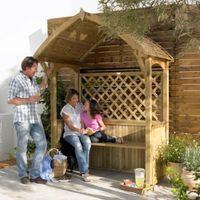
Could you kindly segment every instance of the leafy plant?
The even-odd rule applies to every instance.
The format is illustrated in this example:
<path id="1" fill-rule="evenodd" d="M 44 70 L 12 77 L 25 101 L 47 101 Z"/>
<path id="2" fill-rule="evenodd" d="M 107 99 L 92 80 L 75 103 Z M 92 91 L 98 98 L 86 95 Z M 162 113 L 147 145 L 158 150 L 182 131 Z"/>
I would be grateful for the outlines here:
<path id="1" fill-rule="evenodd" d="M 36 84 L 38 84 L 39 85 L 42 81 L 42 75 L 41 77 L 37 76 L 36 77 Z"/>
<path id="2" fill-rule="evenodd" d="M 29 140 L 28 142 L 27 149 L 27 155 L 29 161 L 32 157 L 34 153 L 35 149 L 35 144 L 33 140 Z"/>
<path id="3" fill-rule="evenodd" d="M 193 46 L 198 52 L 199 50 L 200 40 L 198 36 L 200 32 L 200 26 L 199 22 L 200 18 L 200 4 L 199 0 L 172 0 L 168 1 L 164 0 L 99 0 L 100 9 L 104 14 L 104 20 L 105 26 L 109 28 L 108 33 L 115 36 L 117 32 L 124 33 L 134 34 L 136 36 L 140 37 L 145 35 L 152 31 L 161 27 L 164 29 L 173 27 L 174 31 L 174 38 L 179 41 L 186 41 L 186 37 L 188 42 L 186 46 Z"/>
<path id="4" fill-rule="evenodd" d="M 198 184 L 198 186 L 188 193 L 189 198 L 191 194 L 193 198 L 191 199 L 200 200 L 200 184 Z M 195 176 L 195 180 L 199 180 L 200 178 L 200 169 L 199 167 L 195 173 L 194 172 Z"/>
<path id="5" fill-rule="evenodd" d="M 186 148 L 185 154 L 183 162 L 183 166 L 187 169 L 185 170 L 192 171 L 197 171 L 199 169 L 200 165 L 200 148 L 199 144 L 195 142 L 196 143 L 191 144 L 190 146 Z"/>
<path id="6" fill-rule="evenodd" d="M 42 122 L 44 127 L 45 133 L 47 137 L 47 140 L 50 141 L 51 125 L 50 123 L 51 121 L 50 117 L 51 115 L 50 95 L 50 87 L 48 87 L 42 92 L 41 96 L 42 98 L 41 102 L 44 106 L 42 115 L 41 116 Z M 57 83 L 57 119 L 61 119 L 60 112 L 62 108 L 66 103 L 65 104 L 66 89 L 63 83 L 61 83 L 63 82 L 58 80 Z M 48 81 L 50 82 L 49 79 Z M 50 85 L 49 83 L 48 85 Z"/>
<path id="7" fill-rule="evenodd" d="M 27 149 L 27 154 L 28 160 L 31 160 L 35 150 L 35 144 L 33 140 L 29 140 L 28 142 Z M 47 150 L 50 149 L 50 141 L 47 141 Z"/>
<path id="8" fill-rule="evenodd" d="M 8 159 L 11 160 L 15 158 L 15 154 L 16 154 L 17 147 L 14 147 L 13 150 L 8 153 Z"/>
<path id="9" fill-rule="evenodd" d="M 187 191 L 188 187 L 184 185 L 184 184 L 180 176 L 173 168 L 167 167 L 166 172 L 167 175 L 170 179 L 170 183 L 171 183 L 173 187 L 172 191 L 177 197 L 177 199 L 182 200 L 187 200 L 189 199 L 187 193 Z"/>
<path id="10" fill-rule="evenodd" d="M 172 136 L 169 141 L 169 144 L 165 146 L 160 149 L 160 160 L 165 163 L 172 162 L 178 163 L 182 163 L 185 153 L 186 146 L 187 144 L 185 140 L 181 138 L 175 137 L 177 136 Z"/>

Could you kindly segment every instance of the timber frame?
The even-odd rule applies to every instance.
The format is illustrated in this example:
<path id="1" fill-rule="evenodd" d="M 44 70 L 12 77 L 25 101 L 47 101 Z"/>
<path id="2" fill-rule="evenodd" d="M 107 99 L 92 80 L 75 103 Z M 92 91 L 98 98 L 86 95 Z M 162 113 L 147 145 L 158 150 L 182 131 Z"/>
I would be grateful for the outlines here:
<path id="1" fill-rule="evenodd" d="M 144 151 L 145 156 L 144 161 L 144 165 L 146 172 L 146 185 L 154 185 L 156 182 L 156 159 L 157 151 L 159 146 L 168 142 L 169 128 L 169 63 L 173 61 L 173 57 L 160 46 L 148 38 L 138 39 L 132 35 L 124 34 L 118 34 L 118 40 L 124 45 L 124 49 L 128 48 L 137 63 L 141 78 L 141 82 L 140 85 L 144 83 L 145 88 L 139 90 L 144 92 L 145 100 L 140 100 L 144 102 L 145 110 L 140 109 L 141 113 L 145 116 L 143 120 L 138 119 L 132 120 L 128 118 L 124 120 L 116 119 L 109 122 L 111 126 L 119 125 L 121 122 L 123 132 L 123 126 L 144 126 L 144 148 L 139 145 L 132 147 Z M 57 144 L 58 140 L 58 128 L 59 124 L 57 118 L 56 99 L 57 93 L 56 88 L 57 78 L 56 73 L 64 68 L 68 69 L 66 71 L 72 70 L 76 75 L 74 81 L 74 86 L 82 94 L 82 84 L 81 77 L 84 78 L 81 70 L 87 69 L 89 71 L 91 68 L 94 73 L 97 73 L 96 68 L 100 69 L 105 72 L 104 77 L 107 75 L 106 64 L 101 67 L 101 62 L 97 63 L 98 54 L 97 49 L 100 44 L 108 42 L 106 34 L 101 29 L 99 32 L 99 26 L 102 26 L 101 18 L 100 14 L 93 14 L 87 13 L 82 10 L 76 16 L 61 19 L 62 23 L 53 30 L 49 36 L 39 48 L 34 55 L 44 67 L 47 67 L 45 62 L 48 62 L 50 66 L 55 66 L 51 79 L 51 131 L 51 143 L 54 148 Z M 153 105 L 152 76 L 154 66 L 159 66 L 162 75 L 160 87 L 161 93 L 158 95 L 161 100 L 161 105 L 159 106 L 161 119 L 153 119 L 154 114 Z M 119 55 L 119 60 L 112 69 L 118 65 L 123 67 L 123 57 Z M 95 60 L 93 64 L 87 62 L 88 57 Z M 128 105 L 128 103 L 121 108 L 122 112 Z M 125 95 L 121 95 L 122 100 L 126 101 Z M 139 109 L 141 105 L 135 104 L 133 105 Z M 131 108 L 129 108 L 129 112 L 132 113 Z M 127 87 L 131 83 L 127 82 Z M 123 154 L 123 150 L 120 150 L 121 154 Z M 136 73 L 133 69 L 132 74 Z M 121 48 L 120 53 L 124 50 Z M 123 71 L 127 71 L 125 67 Z M 109 76 L 109 80 L 113 78 Z M 141 94 L 133 94 L 136 96 Z M 135 115 L 136 119 L 139 115 Z M 93 152 L 99 151 L 97 146 L 97 150 Z M 133 68 L 135 66 L 129 65 Z M 83 90 L 88 92 L 87 89 Z M 63 75 L 61 71 L 61 76 Z"/>

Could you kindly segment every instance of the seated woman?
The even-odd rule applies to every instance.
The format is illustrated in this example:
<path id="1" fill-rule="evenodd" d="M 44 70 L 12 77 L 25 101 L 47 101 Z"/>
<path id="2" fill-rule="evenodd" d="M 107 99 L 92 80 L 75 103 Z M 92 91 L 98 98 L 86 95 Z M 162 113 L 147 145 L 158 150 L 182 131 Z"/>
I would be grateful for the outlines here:
<path id="1" fill-rule="evenodd" d="M 90 137 L 92 143 L 108 142 L 117 143 L 123 143 L 123 139 L 119 137 L 115 137 L 107 135 L 105 132 L 106 127 L 103 121 L 100 113 L 100 109 L 97 102 L 96 101 L 92 99 L 91 101 L 87 100 L 84 102 L 83 111 L 81 114 L 82 128 L 83 126 L 86 130 L 86 131 Z"/>
<path id="2" fill-rule="evenodd" d="M 70 89 L 67 95 L 66 100 L 67 104 L 62 108 L 61 113 L 62 118 L 63 116 L 64 124 L 64 133 L 63 138 L 75 148 L 75 153 L 78 164 L 79 170 L 82 176 L 84 181 L 85 181 L 87 182 L 91 180 L 88 178 L 89 166 L 89 154 L 91 146 L 91 142 L 89 137 L 85 134 L 85 130 L 81 128 L 80 111 L 77 104 L 78 102 L 78 95 L 79 95 L 77 91 L 73 89 Z"/>

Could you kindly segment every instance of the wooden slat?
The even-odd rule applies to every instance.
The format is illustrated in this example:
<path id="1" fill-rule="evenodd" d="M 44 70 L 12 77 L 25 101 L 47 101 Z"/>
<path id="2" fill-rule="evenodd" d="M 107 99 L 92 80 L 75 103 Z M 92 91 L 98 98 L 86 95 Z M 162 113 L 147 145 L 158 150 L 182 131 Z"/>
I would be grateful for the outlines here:
<path id="1" fill-rule="evenodd" d="M 141 121 L 143 120 L 138 121 L 134 120 L 118 120 L 108 119 L 104 119 L 104 123 L 107 125 L 117 125 L 115 124 L 119 125 L 134 126 L 132 125 L 141 126 L 146 126 L 146 121 Z M 152 125 L 154 126 L 158 126 L 163 125 L 163 122 L 156 121 L 152 121 Z"/>
<path id="2" fill-rule="evenodd" d="M 195 72 L 191 71 L 193 72 L 182 72 L 176 73 L 176 76 L 174 77 L 179 78 L 199 78 L 200 76 L 200 71 Z"/>
<path id="3" fill-rule="evenodd" d="M 92 146 L 105 147 L 110 147 L 121 148 L 136 149 L 145 149 L 145 144 L 143 143 L 125 143 L 121 144 L 113 143 L 92 143 Z"/>
<path id="4" fill-rule="evenodd" d="M 192 97 L 192 95 L 194 99 L 198 97 L 199 99 L 200 94 L 200 90 L 196 91 L 198 90 L 194 91 L 196 90 L 192 91 L 193 90 L 189 91 L 177 91 L 173 92 L 172 90 L 171 95 L 172 96 L 187 97 Z"/>
<path id="5" fill-rule="evenodd" d="M 175 79 L 170 79 L 171 87 L 182 85 L 196 85 L 194 84 L 199 85 L 200 85 L 200 78 L 196 79 L 192 78 L 188 79 L 177 79 L 179 80 Z"/>
<path id="6" fill-rule="evenodd" d="M 80 61 L 81 62 L 88 56 L 90 52 L 94 49 L 107 38 L 105 37 L 104 37 L 100 39 L 94 44 L 81 56 Z"/>

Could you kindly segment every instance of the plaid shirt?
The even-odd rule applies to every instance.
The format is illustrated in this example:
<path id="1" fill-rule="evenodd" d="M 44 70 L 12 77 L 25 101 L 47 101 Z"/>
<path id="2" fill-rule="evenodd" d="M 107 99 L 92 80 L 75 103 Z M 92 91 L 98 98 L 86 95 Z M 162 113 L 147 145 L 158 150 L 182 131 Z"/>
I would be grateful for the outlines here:
<path id="1" fill-rule="evenodd" d="M 34 95 L 38 92 L 40 91 L 40 89 L 39 85 L 36 84 L 36 77 L 33 77 L 32 80 L 24 74 L 21 71 L 10 83 L 9 87 L 8 100 L 8 101 L 15 98 L 28 98 Z M 35 123 L 40 122 L 40 117 L 38 113 L 38 110 L 37 103 L 28 103 L 26 104 L 18 105 L 13 108 L 15 109 L 14 116 L 14 123 L 17 122 L 24 122 Z"/>

